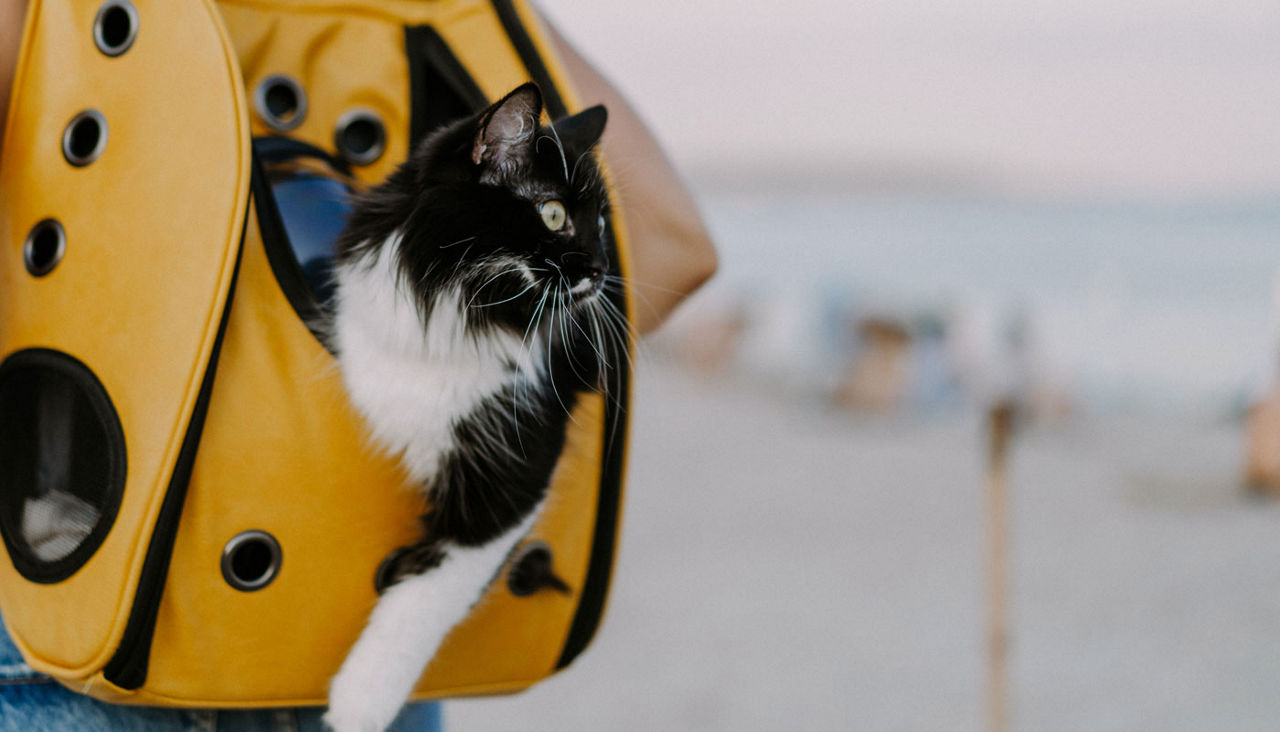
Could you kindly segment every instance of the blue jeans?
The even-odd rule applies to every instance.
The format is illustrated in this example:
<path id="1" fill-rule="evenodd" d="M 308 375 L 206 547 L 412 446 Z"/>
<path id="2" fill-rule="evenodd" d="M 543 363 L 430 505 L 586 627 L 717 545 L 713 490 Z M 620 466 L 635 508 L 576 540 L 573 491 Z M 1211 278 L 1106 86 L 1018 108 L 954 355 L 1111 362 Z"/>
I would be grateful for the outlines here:
<path id="1" fill-rule="evenodd" d="M 38 732 L 127 730 L 131 732 L 192 731 L 268 732 L 276 730 L 296 730 L 300 732 L 319 732 L 324 729 L 321 719 L 324 709 L 319 707 L 248 710 L 194 710 L 120 706 L 107 704 L 71 691 L 26 665 L 4 629 L 0 625 L 0 732 Z M 442 732 L 442 718 L 440 704 L 414 704 L 405 708 L 389 730 L 396 732 Z"/>

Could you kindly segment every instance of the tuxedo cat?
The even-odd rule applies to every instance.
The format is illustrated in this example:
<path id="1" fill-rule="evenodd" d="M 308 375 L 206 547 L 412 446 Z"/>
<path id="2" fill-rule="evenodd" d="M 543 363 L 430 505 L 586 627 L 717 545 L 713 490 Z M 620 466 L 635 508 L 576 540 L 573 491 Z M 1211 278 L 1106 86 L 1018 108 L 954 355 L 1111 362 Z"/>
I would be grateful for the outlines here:
<path id="1" fill-rule="evenodd" d="M 381 729 L 390 724 L 448 632 L 465 617 L 533 523 L 544 501 L 578 394 L 600 387 L 606 354 L 620 348 L 621 319 L 601 292 L 609 283 L 605 224 L 608 202 L 593 152 L 607 121 L 602 105 L 541 127 L 542 96 L 534 84 L 524 84 L 487 109 L 432 133 L 386 181 L 358 199 L 339 245 L 331 339 L 348 393 L 378 445 L 397 454 L 415 485 L 425 491 L 430 508 L 421 518 L 422 538 L 390 554 L 378 575 L 382 593 L 365 629 L 332 682 L 326 722 L 340 732 Z"/>

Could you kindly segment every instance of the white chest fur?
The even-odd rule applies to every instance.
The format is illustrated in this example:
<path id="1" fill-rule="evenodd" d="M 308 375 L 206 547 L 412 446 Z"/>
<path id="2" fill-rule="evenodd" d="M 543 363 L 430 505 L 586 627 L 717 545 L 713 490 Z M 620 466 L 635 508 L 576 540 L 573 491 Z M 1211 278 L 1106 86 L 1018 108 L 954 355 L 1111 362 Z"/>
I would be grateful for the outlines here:
<path id="1" fill-rule="evenodd" d="M 478 338 L 467 330 L 467 307 L 457 289 L 438 293 L 426 323 L 395 262 L 399 238 L 394 236 L 374 253 L 342 267 L 338 274 L 338 305 L 333 334 L 347 390 L 355 406 L 365 417 L 375 443 L 399 456 L 413 481 L 428 480 L 437 470 L 441 456 L 451 450 L 453 426 L 472 412 L 481 402 L 509 385 L 536 373 L 536 344 L 523 342 L 518 335 L 501 329 Z"/>
<path id="2" fill-rule="evenodd" d="M 487 398 L 522 379 L 539 379 L 539 346 L 527 344 L 511 332 L 497 331 L 479 338 L 467 328 L 467 306 L 456 289 L 438 294 L 425 324 L 411 292 L 398 273 L 395 249 L 400 242 L 394 237 L 363 260 L 347 264 L 338 272 L 338 304 L 333 336 L 348 393 L 380 446 L 398 454 L 414 481 L 430 481 L 444 456 L 453 448 L 453 426 L 470 415 Z M 381 730 L 391 723 L 419 675 L 451 628 L 464 618 L 513 547 L 530 528 L 537 510 L 484 545 L 471 547 L 443 544 L 445 555 L 439 566 L 391 586 L 379 601 L 365 629 L 332 682 L 326 723 L 339 732 Z"/>

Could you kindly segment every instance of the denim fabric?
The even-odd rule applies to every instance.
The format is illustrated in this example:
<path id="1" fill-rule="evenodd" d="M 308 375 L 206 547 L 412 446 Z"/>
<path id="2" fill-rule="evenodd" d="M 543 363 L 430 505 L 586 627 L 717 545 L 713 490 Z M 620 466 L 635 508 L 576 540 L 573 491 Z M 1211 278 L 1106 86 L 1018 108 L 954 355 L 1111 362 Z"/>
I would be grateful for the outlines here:
<path id="1" fill-rule="evenodd" d="M 320 732 L 324 729 L 321 720 L 324 710 L 320 708 L 299 708 L 252 710 L 192 710 L 118 706 L 107 704 L 73 692 L 27 666 L 8 636 L 0 625 L 0 732 L 35 732 L 135 730 L 139 732 L 213 731 L 244 732 L 273 732 L 277 731 Z M 407 706 L 389 730 L 393 732 L 439 732 L 443 729 L 441 709 L 438 703 Z"/>

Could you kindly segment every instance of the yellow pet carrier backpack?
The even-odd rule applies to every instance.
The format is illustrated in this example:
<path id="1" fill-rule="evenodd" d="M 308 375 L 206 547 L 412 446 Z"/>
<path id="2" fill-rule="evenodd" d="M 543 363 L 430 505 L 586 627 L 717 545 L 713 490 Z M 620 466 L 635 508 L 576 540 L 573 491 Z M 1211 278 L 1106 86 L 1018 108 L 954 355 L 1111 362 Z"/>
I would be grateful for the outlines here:
<path id="1" fill-rule="evenodd" d="M 307 172 L 343 168 L 365 183 L 383 179 L 432 126 L 479 109 L 529 78 L 540 83 L 552 119 L 580 108 L 538 19 L 522 0 L 31 0 L 0 156 L 0 534 L 0 613 L 28 663 L 76 690 L 118 703 L 199 707 L 322 705 L 328 685 L 375 604 L 374 575 L 384 555 L 417 537 L 422 498 L 408 489 L 395 461 L 370 446 L 344 392 L 334 359 L 308 325 L 322 294 L 325 237 L 306 231 L 329 214 L 297 217 L 299 194 L 342 178 Z M 418 699 L 518 691 L 568 664 L 590 641 L 603 611 L 619 519 L 625 440 L 626 364 L 614 363 L 618 393 L 581 399 L 542 517 L 466 620 L 453 631 L 414 690 Z M 540 591 L 533 568 L 550 559 L 571 591 Z M 627 266 L 622 226 L 612 221 L 619 270 Z"/>

